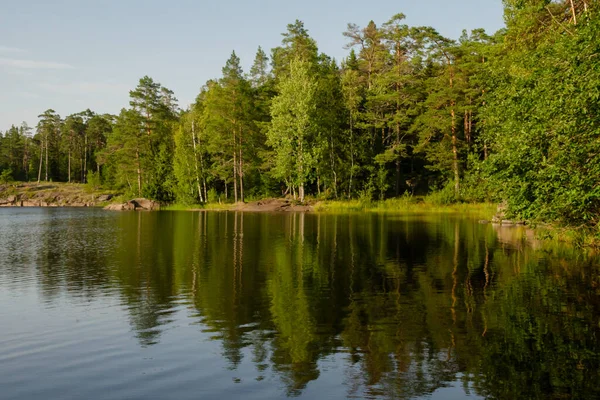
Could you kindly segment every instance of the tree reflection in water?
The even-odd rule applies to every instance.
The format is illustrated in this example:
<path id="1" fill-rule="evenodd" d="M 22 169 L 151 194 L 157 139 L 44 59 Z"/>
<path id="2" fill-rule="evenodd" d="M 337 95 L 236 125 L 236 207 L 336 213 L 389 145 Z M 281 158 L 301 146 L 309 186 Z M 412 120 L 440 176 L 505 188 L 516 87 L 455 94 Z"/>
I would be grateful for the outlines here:
<path id="1" fill-rule="evenodd" d="M 63 291 L 92 299 L 109 289 L 118 291 L 127 308 L 133 330 L 141 346 L 157 345 L 180 304 L 187 304 L 190 319 L 222 345 L 222 355 L 232 370 L 250 353 L 258 382 L 272 372 L 280 376 L 290 396 L 296 395 L 322 374 L 320 363 L 330 356 L 340 357 L 348 396 L 414 398 L 460 381 L 464 390 L 489 398 L 599 398 L 599 318 L 600 312 L 598 267 L 593 258 L 576 255 L 572 250 L 557 248 L 532 248 L 523 244 L 524 232 L 516 230 L 496 232 L 492 226 L 480 225 L 471 220 L 447 215 L 408 216 L 362 215 L 279 214 L 162 212 L 158 213 L 125 213 L 114 219 L 90 219 L 93 228 L 80 235 L 78 219 L 61 224 L 61 230 L 49 229 L 36 253 L 20 255 L 24 261 L 35 259 L 42 292 L 49 303 Z"/>

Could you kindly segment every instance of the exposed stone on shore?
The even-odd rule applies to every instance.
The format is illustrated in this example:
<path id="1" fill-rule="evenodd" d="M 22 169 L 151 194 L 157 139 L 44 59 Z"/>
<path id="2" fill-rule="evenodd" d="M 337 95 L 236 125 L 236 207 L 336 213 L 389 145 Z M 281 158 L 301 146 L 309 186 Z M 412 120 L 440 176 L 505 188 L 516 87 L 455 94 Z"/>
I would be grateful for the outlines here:
<path id="1" fill-rule="evenodd" d="M 98 194 L 97 191 L 90 191 L 85 185 L 77 184 L 53 183 L 45 183 L 39 185 L 35 183 L 18 183 L 9 185 L 0 185 L 0 207 L 89 207 L 108 202 L 113 196 L 113 194 Z"/>
<path id="2" fill-rule="evenodd" d="M 160 209 L 160 204 L 152 200 L 141 198 L 130 200 L 124 203 L 119 203 L 111 204 L 103 208 L 106 210 L 119 211 L 155 211 Z"/>

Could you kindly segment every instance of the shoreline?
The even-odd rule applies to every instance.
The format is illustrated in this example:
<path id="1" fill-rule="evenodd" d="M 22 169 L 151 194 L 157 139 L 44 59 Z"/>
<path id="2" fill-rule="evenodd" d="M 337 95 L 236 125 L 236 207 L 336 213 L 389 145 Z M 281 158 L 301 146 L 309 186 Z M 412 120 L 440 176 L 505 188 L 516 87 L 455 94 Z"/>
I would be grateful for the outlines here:
<path id="1" fill-rule="evenodd" d="M 77 208 L 92 207 L 100 207 L 107 204 L 116 197 L 115 191 L 97 189 L 85 184 L 44 182 L 39 183 L 25 182 L 16 182 L 10 184 L 0 185 L 0 207 L 12 207 L 16 208 L 29 207 L 48 207 L 52 208 L 69 207 Z"/>

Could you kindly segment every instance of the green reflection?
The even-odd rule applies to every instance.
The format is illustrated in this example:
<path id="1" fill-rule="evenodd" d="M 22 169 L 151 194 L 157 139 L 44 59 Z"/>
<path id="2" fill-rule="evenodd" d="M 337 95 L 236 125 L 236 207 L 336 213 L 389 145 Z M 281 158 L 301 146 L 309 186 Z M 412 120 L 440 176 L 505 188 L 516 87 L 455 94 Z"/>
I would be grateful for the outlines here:
<path id="1" fill-rule="evenodd" d="M 234 370 L 249 353 L 259 381 L 271 370 L 280 376 L 290 395 L 297 395 L 322 373 L 319 362 L 332 355 L 342 358 L 347 396 L 409 398 L 426 395 L 459 379 L 466 391 L 490 398 L 562 398 L 587 399 L 599 397 L 600 282 L 596 260 L 559 247 L 534 249 L 523 244 L 524 232 L 514 228 L 501 230 L 466 219 L 447 215 L 421 216 L 282 214 L 156 212 L 119 214 L 109 218 L 100 216 L 66 221 L 49 219 L 43 227 L 43 244 L 36 256 L 41 293 L 51 302 L 64 292 L 92 298 L 112 289 L 118 291 L 129 313 L 132 328 L 142 346 L 158 345 L 174 311 L 185 307 L 191 320 L 222 345 L 222 354 Z"/>

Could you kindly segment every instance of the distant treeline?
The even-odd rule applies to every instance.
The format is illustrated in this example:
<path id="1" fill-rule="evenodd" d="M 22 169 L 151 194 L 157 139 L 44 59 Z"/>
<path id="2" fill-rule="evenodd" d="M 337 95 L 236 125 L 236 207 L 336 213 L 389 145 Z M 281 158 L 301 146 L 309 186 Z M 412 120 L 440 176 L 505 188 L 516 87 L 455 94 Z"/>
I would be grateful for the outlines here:
<path id="1" fill-rule="evenodd" d="M 350 54 L 339 63 L 321 52 L 301 21 L 288 25 L 281 44 L 268 54 L 259 47 L 252 68 L 245 74 L 234 51 L 223 68 L 221 77 L 205 83 L 190 109 L 180 110 L 173 92 L 145 75 L 130 93 L 130 106 L 116 115 L 99 115 L 89 110 L 62 118 L 52 108 L 42 113 L 35 132 L 25 124 L 13 127 L 0 136 L 0 168 L 3 179 L 91 182 L 165 202 L 196 203 L 226 199 L 237 201 L 256 197 L 291 195 L 304 201 L 305 196 L 334 199 L 360 198 L 375 199 L 436 191 L 442 201 L 508 201 L 510 211 L 521 218 L 551 220 L 596 227 L 600 206 L 600 21 L 597 1 L 504 0 L 506 28 L 490 36 L 480 29 L 464 33 L 457 41 L 444 37 L 432 28 L 405 25 L 403 13 L 378 26 L 372 21 L 363 26 L 349 24 L 344 34 Z"/>

